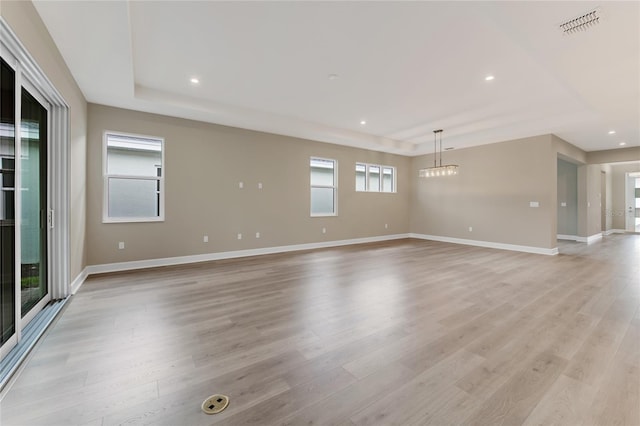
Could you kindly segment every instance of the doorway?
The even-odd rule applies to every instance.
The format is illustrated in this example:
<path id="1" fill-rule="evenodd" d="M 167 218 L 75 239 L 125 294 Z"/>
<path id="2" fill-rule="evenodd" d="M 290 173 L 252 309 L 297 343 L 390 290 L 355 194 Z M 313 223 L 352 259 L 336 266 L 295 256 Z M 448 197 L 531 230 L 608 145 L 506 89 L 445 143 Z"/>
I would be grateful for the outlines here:
<path id="1" fill-rule="evenodd" d="M 626 174 L 625 185 L 625 230 L 628 232 L 633 232 L 640 233 L 640 172 L 630 172 Z"/>
<path id="2" fill-rule="evenodd" d="M 600 193 L 601 220 L 601 230 L 604 236 L 607 230 L 608 232 L 607 225 L 607 182 L 606 183 L 607 177 L 606 172 L 602 171 L 601 170 Z"/>

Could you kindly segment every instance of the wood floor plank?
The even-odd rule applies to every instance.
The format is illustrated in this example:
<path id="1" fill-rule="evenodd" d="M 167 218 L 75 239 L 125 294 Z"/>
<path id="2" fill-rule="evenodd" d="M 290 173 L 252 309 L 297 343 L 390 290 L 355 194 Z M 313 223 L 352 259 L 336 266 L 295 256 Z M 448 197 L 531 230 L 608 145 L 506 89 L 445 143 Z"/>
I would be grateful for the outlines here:
<path id="1" fill-rule="evenodd" d="M 561 374 L 525 421 L 523 425 L 530 426 L 553 426 L 576 425 L 586 424 L 585 413 L 589 411 L 589 406 L 593 398 L 595 389 L 590 386 Z"/>
<path id="2" fill-rule="evenodd" d="M 541 353 L 514 375 L 482 404 L 479 409 L 468 417 L 464 424 L 485 425 L 507 425 L 522 424 L 547 391 L 559 376 L 566 365 L 568 361 L 548 353 Z"/>
<path id="3" fill-rule="evenodd" d="M 296 386 L 291 389 L 254 406 L 247 410 L 242 411 L 216 424 L 229 426 L 238 425 L 255 425 L 274 424 L 281 419 L 299 411 L 324 399 L 333 393 L 337 392 L 349 385 L 355 383 L 357 379 L 340 367 L 318 376 L 311 381 Z"/>
<path id="4" fill-rule="evenodd" d="M 129 388 L 123 388 L 117 393 L 98 390 L 84 393 L 82 398 L 70 400 L 56 399 L 55 403 L 32 404 L 23 410 L 28 411 L 28 419 L 22 424 L 33 425 L 66 425 L 83 424 L 100 420 L 106 415 L 133 406 L 155 400 L 157 396 L 157 382 L 151 382 L 146 384 Z M 8 411 L 9 417 L 13 414 Z"/>
<path id="5" fill-rule="evenodd" d="M 415 417 L 422 419 L 426 413 L 436 411 L 443 406 L 456 394 L 462 392 L 451 385 L 451 381 L 459 378 L 468 371 L 482 363 L 485 359 L 463 350 L 452 355 L 425 372 L 414 377 L 396 389 L 384 389 L 382 398 L 350 417 L 351 421 L 357 425 L 384 425 L 395 424 L 400 425 L 405 424 Z"/>
<path id="6" fill-rule="evenodd" d="M 393 364 L 378 374 L 370 375 L 339 391 L 334 393 L 329 397 L 298 412 L 284 419 L 280 424 L 285 425 L 315 424 L 324 425 L 331 425 L 342 424 L 349 419 L 352 412 L 364 408 L 375 401 L 382 399 L 386 393 L 388 388 L 395 388 L 410 379 L 413 375 L 412 371 L 399 364 Z"/>
<path id="7" fill-rule="evenodd" d="M 607 367 L 617 350 L 623 337 L 623 331 L 610 321 L 602 320 L 598 324 L 585 340 L 567 368 L 566 375 L 575 379 L 591 385 L 598 385 L 600 380 L 603 378 L 602 373 Z"/>
<path id="8" fill-rule="evenodd" d="M 640 377 L 640 366 L 636 364 L 631 365 L 624 362 L 620 362 L 613 365 L 608 371 L 607 376 L 594 400 L 590 418 L 586 418 L 586 423 L 597 425 L 617 425 L 621 426 L 630 425 L 640 425 L 640 393 L 639 389 Z"/>
<path id="9" fill-rule="evenodd" d="M 12 387 L 1 396 L 1 425 L 112 425 L 307 424 L 352 426 L 362 424 L 448 425 L 452 424 L 567 425 L 640 425 L 640 261 L 640 235 L 610 235 L 591 245 L 561 241 L 559 256 L 548 256 L 410 239 L 90 276 L 37 347 Z M 223 413 L 210 417 L 200 411 L 202 400 L 215 393 L 229 394 L 232 402 Z"/>

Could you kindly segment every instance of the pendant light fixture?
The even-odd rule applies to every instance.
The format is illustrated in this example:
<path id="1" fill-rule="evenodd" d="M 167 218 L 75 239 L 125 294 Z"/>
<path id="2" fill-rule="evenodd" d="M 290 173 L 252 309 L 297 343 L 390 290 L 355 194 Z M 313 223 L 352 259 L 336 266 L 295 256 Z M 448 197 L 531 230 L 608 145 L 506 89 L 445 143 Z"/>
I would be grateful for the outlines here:
<path id="1" fill-rule="evenodd" d="M 434 163 L 433 167 L 422 169 L 419 170 L 419 177 L 423 178 L 443 176 L 452 176 L 458 174 L 458 165 L 449 164 L 447 165 L 442 165 L 442 135 L 443 129 L 433 130 L 434 136 Z M 438 135 L 439 137 L 439 151 L 437 145 Z M 438 162 L 438 150 L 439 152 L 439 165 Z"/>

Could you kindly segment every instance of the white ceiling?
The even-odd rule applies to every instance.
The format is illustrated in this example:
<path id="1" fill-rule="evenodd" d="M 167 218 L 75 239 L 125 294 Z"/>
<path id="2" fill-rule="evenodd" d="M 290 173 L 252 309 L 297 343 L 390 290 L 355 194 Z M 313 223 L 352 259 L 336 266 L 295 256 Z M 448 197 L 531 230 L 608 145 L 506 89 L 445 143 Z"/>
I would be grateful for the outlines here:
<path id="1" fill-rule="evenodd" d="M 542 134 L 553 133 L 587 151 L 618 148 L 622 140 L 629 146 L 640 146 L 640 2 L 339 2 L 83 1 L 79 2 L 37 1 L 33 2 L 88 101 L 96 103 L 407 155 L 417 155 L 432 152 L 433 129 L 444 128 L 444 146 L 459 148 Z M 589 11 L 600 6 L 602 21 L 585 32 L 563 35 L 557 24 Z M 199 85 L 190 84 L 190 77 L 199 77 Z M 491 82 L 484 81 L 487 74 L 496 76 Z"/>

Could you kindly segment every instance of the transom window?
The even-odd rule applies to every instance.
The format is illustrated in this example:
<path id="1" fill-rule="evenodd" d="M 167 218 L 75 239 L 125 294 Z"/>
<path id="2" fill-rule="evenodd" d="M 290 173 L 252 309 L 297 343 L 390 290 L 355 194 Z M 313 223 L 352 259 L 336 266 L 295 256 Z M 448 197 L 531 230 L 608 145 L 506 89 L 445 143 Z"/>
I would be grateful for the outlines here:
<path id="1" fill-rule="evenodd" d="M 356 173 L 356 191 L 367 192 L 386 192 L 391 193 L 396 192 L 396 174 L 395 167 L 361 163 L 356 163 L 355 171 Z"/>
<path id="2" fill-rule="evenodd" d="M 160 138 L 106 132 L 104 140 L 104 191 L 105 195 L 103 213 L 103 222 L 131 222 L 160 221 L 164 220 L 164 207 L 163 148 L 164 140 Z"/>

